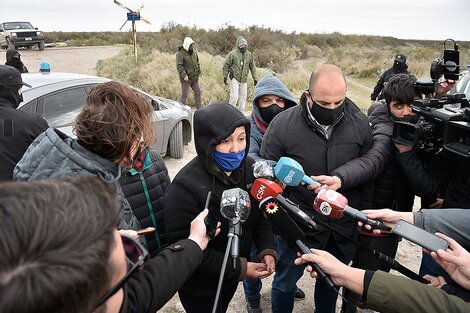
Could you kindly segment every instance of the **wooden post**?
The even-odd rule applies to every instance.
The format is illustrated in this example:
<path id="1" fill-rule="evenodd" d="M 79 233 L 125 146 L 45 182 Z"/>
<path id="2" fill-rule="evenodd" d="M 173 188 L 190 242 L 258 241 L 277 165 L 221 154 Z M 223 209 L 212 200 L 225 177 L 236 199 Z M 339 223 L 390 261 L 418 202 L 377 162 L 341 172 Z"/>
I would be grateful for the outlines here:
<path id="1" fill-rule="evenodd" d="M 132 20 L 132 30 L 134 50 L 134 54 L 136 62 L 137 62 L 137 42 L 136 25 L 135 20 Z"/>

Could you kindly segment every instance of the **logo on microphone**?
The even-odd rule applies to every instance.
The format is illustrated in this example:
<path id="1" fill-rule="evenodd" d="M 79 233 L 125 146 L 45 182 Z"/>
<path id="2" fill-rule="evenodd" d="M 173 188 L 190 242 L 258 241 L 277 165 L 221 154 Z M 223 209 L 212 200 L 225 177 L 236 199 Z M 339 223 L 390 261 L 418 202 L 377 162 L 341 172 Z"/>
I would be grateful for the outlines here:
<path id="1" fill-rule="evenodd" d="M 331 214 L 332 210 L 332 209 L 328 202 L 325 201 L 321 203 L 319 209 L 322 214 L 325 215 L 329 216 Z"/>
<path id="2" fill-rule="evenodd" d="M 295 171 L 291 170 L 289 170 L 289 171 L 284 179 L 284 182 L 287 184 L 291 183 L 293 178 L 295 174 Z"/>
<path id="3" fill-rule="evenodd" d="M 278 207 L 276 203 L 274 202 L 268 202 L 265 207 L 265 209 L 266 213 L 270 214 L 274 214 L 278 211 Z"/>

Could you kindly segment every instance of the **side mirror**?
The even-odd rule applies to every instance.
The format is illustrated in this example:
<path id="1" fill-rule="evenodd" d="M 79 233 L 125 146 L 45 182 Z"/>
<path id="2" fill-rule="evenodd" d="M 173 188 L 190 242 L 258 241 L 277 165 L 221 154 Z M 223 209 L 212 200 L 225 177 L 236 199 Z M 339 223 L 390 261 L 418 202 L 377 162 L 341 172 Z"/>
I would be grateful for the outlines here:
<path id="1" fill-rule="evenodd" d="M 153 108 L 157 111 L 161 109 L 160 108 L 159 102 L 154 99 L 152 99 L 151 103 Z"/>
<path id="2" fill-rule="evenodd" d="M 33 29 L 38 30 L 38 28 L 36 27 Z"/>

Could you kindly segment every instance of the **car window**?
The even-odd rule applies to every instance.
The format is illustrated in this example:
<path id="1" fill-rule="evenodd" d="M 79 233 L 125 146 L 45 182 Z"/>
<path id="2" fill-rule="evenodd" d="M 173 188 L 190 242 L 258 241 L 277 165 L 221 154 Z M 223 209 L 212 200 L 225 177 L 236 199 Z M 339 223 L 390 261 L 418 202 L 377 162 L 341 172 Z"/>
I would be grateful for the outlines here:
<path id="1" fill-rule="evenodd" d="M 25 29 L 33 29 L 32 25 L 30 23 L 26 22 L 8 22 L 3 24 L 5 30 Z"/>
<path id="2" fill-rule="evenodd" d="M 37 100 L 33 100 L 21 107 L 20 110 L 23 111 L 27 112 L 36 113 L 36 108 Z"/>
<path id="3" fill-rule="evenodd" d="M 48 122 L 51 127 L 56 127 L 74 124 L 73 123 L 76 117 L 80 112 L 85 103 L 87 95 L 85 88 L 79 87 L 81 88 L 68 89 L 45 97 L 44 100 L 43 116 Z"/>

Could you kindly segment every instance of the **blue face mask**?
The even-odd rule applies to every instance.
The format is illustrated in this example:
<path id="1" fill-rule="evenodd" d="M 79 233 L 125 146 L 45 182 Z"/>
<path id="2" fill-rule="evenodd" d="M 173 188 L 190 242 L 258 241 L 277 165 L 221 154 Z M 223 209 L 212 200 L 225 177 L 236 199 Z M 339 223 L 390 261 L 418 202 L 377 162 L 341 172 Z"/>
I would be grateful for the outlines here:
<path id="1" fill-rule="evenodd" d="M 238 168 L 240 165 L 245 155 L 245 150 L 242 151 L 237 153 L 225 153 L 219 152 L 214 150 L 212 154 L 215 165 L 221 170 L 225 172 L 230 172 Z"/>

